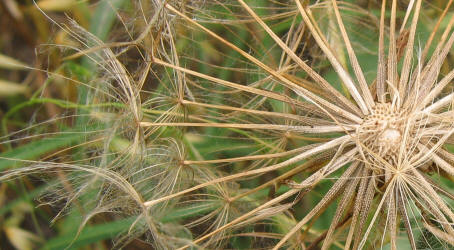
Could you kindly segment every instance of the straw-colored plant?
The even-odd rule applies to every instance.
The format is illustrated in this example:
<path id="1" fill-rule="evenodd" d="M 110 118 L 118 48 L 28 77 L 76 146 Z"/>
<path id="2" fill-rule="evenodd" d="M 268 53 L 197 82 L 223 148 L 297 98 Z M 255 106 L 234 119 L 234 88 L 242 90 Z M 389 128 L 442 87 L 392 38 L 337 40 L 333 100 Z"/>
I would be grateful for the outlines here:
<path id="1" fill-rule="evenodd" d="M 134 216 L 128 231 L 117 241 L 121 247 L 135 237 L 145 239 L 157 249 L 195 248 L 310 249 L 358 249 L 388 246 L 395 250 L 405 243 L 412 249 L 440 246 L 446 248 L 454 245 L 454 221 L 452 185 L 454 174 L 454 116 L 453 69 L 445 69 L 454 42 L 452 0 L 436 11 L 437 18 L 430 31 L 421 22 L 432 2 L 419 0 L 406 1 L 405 7 L 398 0 L 382 1 L 378 4 L 379 16 L 351 3 L 332 0 L 320 1 L 252 1 L 240 0 L 218 1 L 155 1 L 135 2 L 140 19 L 121 20 L 127 32 L 126 40 L 104 43 L 75 24 L 69 29 L 62 26 L 81 47 L 66 59 L 89 58 L 97 68 L 99 78 L 79 84 L 88 88 L 87 101 L 80 115 L 90 134 L 78 161 L 33 162 L 28 166 L 5 172 L 0 180 L 35 173 L 68 171 L 48 196 L 51 201 L 66 199 L 65 212 L 74 201 L 84 202 L 86 216 L 81 227 L 97 214 L 113 213 L 112 218 Z"/>

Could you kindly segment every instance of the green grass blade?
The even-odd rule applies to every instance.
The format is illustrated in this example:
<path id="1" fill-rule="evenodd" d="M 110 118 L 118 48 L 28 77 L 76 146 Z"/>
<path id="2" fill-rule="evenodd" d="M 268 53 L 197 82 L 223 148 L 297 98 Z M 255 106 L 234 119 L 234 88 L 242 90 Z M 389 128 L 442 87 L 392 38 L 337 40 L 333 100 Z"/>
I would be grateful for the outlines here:
<path id="1" fill-rule="evenodd" d="M 10 168 L 16 167 L 23 163 L 20 161 L 25 160 L 33 160 L 37 159 L 41 156 L 59 149 L 73 145 L 84 140 L 84 136 L 79 133 L 69 132 L 64 132 L 54 137 L 46 138 L 28 143 L 28 144 L 18 147 L 13 150 L 6 152 L 0 154 L 0 171 Z"/>

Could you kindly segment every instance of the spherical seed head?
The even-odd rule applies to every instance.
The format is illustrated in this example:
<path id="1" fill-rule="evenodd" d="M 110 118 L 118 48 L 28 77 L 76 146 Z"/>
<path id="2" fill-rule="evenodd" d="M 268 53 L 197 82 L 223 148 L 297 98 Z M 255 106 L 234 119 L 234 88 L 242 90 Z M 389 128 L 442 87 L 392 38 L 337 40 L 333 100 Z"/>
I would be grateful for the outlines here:
<path id="1" fill-rule="evenodd" d="M 397 164 L 397 157 L 402 141 L 402 136 L 405 122 L 403 116 L 404 112 L 395 108 L 391 103 L 377 103 L 376 104 L 371 113 L 367 116 L 365 118 L 358 131 L 360 143 L 365 147 L 364 152 L 368 161 L 378 164 L 382 159 L 393 165 Z"/>

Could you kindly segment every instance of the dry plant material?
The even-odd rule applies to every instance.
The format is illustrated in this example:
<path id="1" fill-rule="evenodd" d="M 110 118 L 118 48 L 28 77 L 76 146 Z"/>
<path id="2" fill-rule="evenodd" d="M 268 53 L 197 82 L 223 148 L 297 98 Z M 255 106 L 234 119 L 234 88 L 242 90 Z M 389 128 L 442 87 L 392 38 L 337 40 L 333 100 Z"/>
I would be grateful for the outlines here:
<path id="1" fill-rule="evenodd" d="M 453 141 L 454 123 L 452 83 L 454 71 L 440 73 L 454 43 L 453 18 L 447 15 L 452 1 L 443 6 L 440 17 L 425 46 L 419 49 L 418 30 L 425 2 L 421 0 L 409 1 L 408 6 L 398 6 L 398 0 L 382 1 L 380 15 L 374 23 L 378 30 L 375 75 L 368 79 L 354 39 L 358 34 L 349 34 L 352 19 L 371 16 L 368 12 L 350 3 L 337 1 L 271 1 L 263 6 L 242 0 L 214 1 L 153 1 L 152 16 L 137 24 L 143 31 L 131 35 L 131 42 L 104 43 L 77 26 L 68 31 L 83 47 L 69 58 L 90 57 L 105 75 L 101 84 L 87 83 L 96 95 L 92 104 L 114 99 L 118 106 L 97 110 L 105 118 L 94 118 L 112 124 L 103 135 L 105 146 L 84 164 L 39 163 L 5 173 L 0 179 L 57 168 L 81 174 L 89 183 L 81 181 L 77 175 L 70 180 L 76 187 L 69 202 L 95 186 L 100 189 L 92 210 L 83 223 L 98 213 L 118 211 L 138 217 L 121 243 L 131 238 L 149 236 L 150 243 L 159 249 L 214 248 L 235 248 L 234 238 L 248 238 L 250 248 L 295 249 L 317 248 L 330 249 L 334 246 L 347 249 L 362 249 L 388 245 L 395 250 L 402 238 L 414 249 L 429 245 L 428 233 L 447 248 L 454 237 L 454 213 L 451 207 L 453 195 L 444 183 L 452 183 L 454 176 L 454 156 L 445 146 Z M 201 211 L 177 223 L 165 223 L 161 220 L 167 213 L 188 207 Z M 298 215 L 295 211 L 321 186 L 328 187 L 314 205 Z M 199 142 L 225 140 L 240 143 L 224 148 L 211 145 L 209 150 L 196 147 Z M 330 68 L 338 81 L 325 76 L 315 62 L 317 53 L 326 61 L 323 69 Z M 313 224 L 327 214 L 333 208 L 329 227 L 319 231 Z M 209 58 L 198 58 L 195 53 L 200 47 L 212 51 Z M 328 31 L 322 25 L 324 12 L 329 13 L 331 26 Z M 137 51 L 140 66 L 126 59 L 132 51 Z M 332 47 L 331 36 L 342 42 L 341 49 Z M 287 30 L 279 30 L 279 25 L 286 22 Z M 266 39 L 274 46 L 265 48 Z M 111 149 L 120 142 L 125 146 Z"/>

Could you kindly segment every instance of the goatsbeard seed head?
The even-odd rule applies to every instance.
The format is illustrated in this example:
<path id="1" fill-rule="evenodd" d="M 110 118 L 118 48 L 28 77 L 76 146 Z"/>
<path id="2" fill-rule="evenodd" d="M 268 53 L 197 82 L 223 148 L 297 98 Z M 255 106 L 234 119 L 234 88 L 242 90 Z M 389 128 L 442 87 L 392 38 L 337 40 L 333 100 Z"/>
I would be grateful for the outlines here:
<path id="1" fill-rule="evenodd" d="M 359 133 L 359 142 L 366 148 L 365 153 L 367 160 L 371 162 L 373 166 L 375 164 L 384 165 L 379 163 L 381 158 L 392 165 L 396 165 L 398 153 L 402 142 L 404 129 L 406 123 L 405 112 L 395 107 L 390 103 L 376 103 L 371 113 L 365 117 L 364 121 L 359 128 L 358 135 Z"/>

